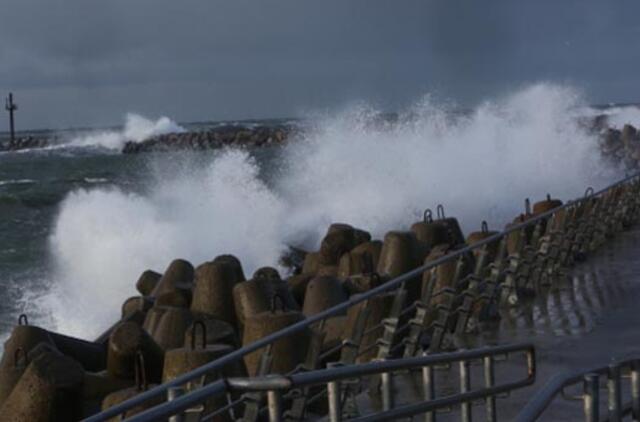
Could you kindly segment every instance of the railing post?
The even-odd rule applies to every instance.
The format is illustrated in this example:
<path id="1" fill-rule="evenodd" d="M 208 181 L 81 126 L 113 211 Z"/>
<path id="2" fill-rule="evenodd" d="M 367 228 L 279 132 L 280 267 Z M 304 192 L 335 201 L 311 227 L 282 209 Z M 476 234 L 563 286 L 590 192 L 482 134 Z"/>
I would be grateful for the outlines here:
<path id="1" fill-rule="evenodd" d="M 167 400 L 172 401 L 176 399 L 185 394 L 185 389 L 182 387 L 172 387 L 167 390 Z M 174 415 L 169 418 L 169 422 L 184 422 L 184 413 L 182 412 L 179 414 Z"/>
<path id="2" fill-rule="evenodd" d="M 584 406 L 585 422 L 599 422 L 599 378 L 598 374 L 593 373 L 584 376 L 584 393 L 583 400 Z"/>
<path id="3" fill-rule="evenodd" d="M 269 422 L 282 422 L 282 407 L 281 392 L 278 390 L 269 390 L 267 393 Z"/>
<path id="4" fill-rule="evenodd" d="M 470 365 L 468 361 L 460 361 L 459 365 L 460 379 L 460 385 L 461 393 L 465 393 L 470 391 L 471 387 L 470 376 Z M 461 418 L 462 422 L 472 422 L 472 411 L 471 402 L 466 401 L 461 404 Z"/>
<path id="5" fill-rule="evenodd" d="M 620 386 L 620 367 L 616 364 L 609 365 L 607 385 L 608 395 L 608 399 L 609 421 L 614 422 L 620 422 L 622 417 L 621 389 Z"/>
<path id="6" fill-rule="evenodd" d="M 381 374 L 382 388 L 382 392 L 383 410 L 387 411 L 394 407 L 393 384 L 393 374 L 390 372 L 385 372 Z"/>
<path id="7" fill-rule="evenodd" d="M 485 356 L 483 359 L 484 367 L 485 387 L 489 388 L 493 387 L 495 383 L 495 379 L 494 362 L 492 356 Z M 490 396 L 486 398 L 486 421 L 491 422 L 496 422 L 496 405 L 495 396 Z"/>
<path id="8" fill-rule="evenodd" d="M 425 402 L 432 401 L 435 397 L 435 390 L 433 370 L 432 366 L 425 366 L 422 370 L 423 379 L 424 397 Z M 435 422 L 435 411 L 429 411 L 425 413 L 425 422 Z"/>
<path id="9" fill-rule="evenodd" d="M 640 421 L 640 361 L 633 361 L 631 368 L 631 385 L 632 407 L 632 417 L 634 421 Z"/>
<path id="10" fill-rule="evenodd" d="M 327 384 L 328 403 L 329 409 L 329 418 L 330 422 L 340 422 L 342 418 L 341 398 L 340 383 L 337 381 L 333 381 L 328 383 Z"/>

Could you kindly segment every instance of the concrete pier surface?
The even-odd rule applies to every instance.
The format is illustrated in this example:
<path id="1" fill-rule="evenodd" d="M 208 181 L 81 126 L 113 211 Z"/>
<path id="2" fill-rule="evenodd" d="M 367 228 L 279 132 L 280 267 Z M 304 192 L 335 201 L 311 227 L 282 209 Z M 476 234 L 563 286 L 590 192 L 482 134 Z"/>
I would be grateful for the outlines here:
<path id="1" fill-rule="evenodd" d="M 640 355 L 640 228 L 636 225 L 631 230 L 621 233 L 572 270 L 567 279 L 537 297 L 527 306 L 522 306 L 512 312 L 505 312 L 500 323 L 481 338 L 470 336 L 469 347 L 532 341 L 536 346 L 537 378 L 534 385 L 512 393 L 510 397 L 497 399 L 498 421 L 511 421 L 529 400 L 554 376 L 569 371 L 582 370 L 611 363 L 613 359 L 622 359 Z M 582 401 L 570 401 L 558 396 L 540 419 L 544 421 L 568 421 L 583 420 Z M 400 376 L 395 379 L 395 404 L 416 403 L 422 396 L 419 374 Z M 510 360 L 496 364 L 496 384 L 526 377 L 525 357 L 515 356 Z M 460 392 L 458 370 L 455 365 L 449 369 L 436 370 L 436 398 Z M 379 400 L 363 393 L 358 399 L 358 407 L 363 415 L 379 408 Z M 460 421 L 459 408 L 450 412 L 436 414 L 436 421 Z M 480 387 L 483 380 L 481 364 L 471 368 L 472 386 Z M 485 404 L 477 403 L 473 408 L 473 420 L 485 421 Z M 629 379 L 622 379 L 623 402 L 628 400 Z M 606 413 L 606 388 L 600 394 L 600 409 Z M 582 385 L 567 389 L 570 394 L 581 394 Z M 424 420 L 423 416 L 416 416 L 413 420 Z"/>

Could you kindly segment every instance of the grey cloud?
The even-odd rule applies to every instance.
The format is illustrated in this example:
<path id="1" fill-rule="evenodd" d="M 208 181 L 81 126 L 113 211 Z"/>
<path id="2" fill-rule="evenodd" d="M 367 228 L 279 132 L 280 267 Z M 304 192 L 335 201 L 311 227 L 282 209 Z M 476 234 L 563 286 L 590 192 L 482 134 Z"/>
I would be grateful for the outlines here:
<path id="1" fill-rule="evenodd" d="M 114 0 L 103 2 L 80 0 L 0 0 L 0 94 L 14 89 L 22 108 L 18 120 L 23 127 L 107 125 L 117 123 L 128 110 L 155 116 L 163 113 L 182 121 L 294 115 L 305 109 L 337 106 L 355 99 L 370 100 L 389 110 L 411 102 L 431 90 L 466 105 L 523 83 L 541 80 L 571 81 L 584 88 L 594 101 L 636 101 L 640 52 L 638 45 L 640 5 L 637 1 L 602 2 L 597 0 L 535 1 L 512 0 L 320 1 L 222 1 Z"/>

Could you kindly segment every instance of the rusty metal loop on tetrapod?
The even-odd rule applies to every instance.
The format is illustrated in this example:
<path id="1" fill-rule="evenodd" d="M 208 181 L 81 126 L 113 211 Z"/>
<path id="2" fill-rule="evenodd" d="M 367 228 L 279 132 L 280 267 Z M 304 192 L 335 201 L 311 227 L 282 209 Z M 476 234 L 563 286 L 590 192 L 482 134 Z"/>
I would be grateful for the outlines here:
<path id="1" fill-rule="evenodd" d="M 530 215 L 531 213 L 531 203 L 530 198 L 526 198 L 525 201 L 525 213 L 526 215 Z"/>
<path id="2" fill-rule="evenodd" d="M 487 234 L 489 230 L 488 228 L 488 224 L 484 219 L 481 224 L 481 232 Z"/>
<path id="3" fill-rule="evenodd" d="M 445 215 L 444 206 L 441 204 L 440 203 L 437 207 L 437 218 L 440 220 L 445 219 Z"/>
<path id="4" fill-rule="evenodd" d="M 271 307 L 270 309 L 271 313 L 275 313 L 277 310 L 277 302 L 280 302 L 280 311 L 284 312 L 285 311 L 287 310 L 284 298 L 279 294 L 274 294 L 271 300 Z"/>
<path id="5" fill-rule="evenodd" d="M 594 194 L 594 192 L 595 192 L 593 187 L 590 186 L 585 190 L 584 197 L 588 197 Z"/>
<path id="6" fill-rule="evenodd" d="M 146 369 L 145 361 L 144 356 L 141 350 L 137 350 L 135 358 L 135 365 L 134 369 L 135 377 L 135 381 L 136 387 L 138 391 L 146 391 L 148 388 Z"/>
<path id="7" fill-rule="evenodd" d="M 28 320 L 28 318 L 26 314 L 23 313 L 19 315 L 18 321 L 18 325 L 29 325 Z"/>
<path id="8" fill-rule="evenodd" d="M 20 358 L 21 356 L 23 359 L 24 367 L 26 367 L 28 363 L 27 356 L 26 352 L 25 352 L 24 348 L 20 347 L 19 347 L 15 350 L 14 355 L 14 367 L 18 369 Z"/>
<path id="9" fill-rule="evenodd" d="M 197 320 L 193 322 L 191 330 L 191 351 L 196 349 L 197 332 L 197 328 L 200 328 L 201 334 L 201 340 L 202 338 L 201 345 L 202 349 L 205 349 L 207 344 L 206 331 L 206 327 L 205 323 L 201 320 Z"/>
<path id="10" fill-rule="evenodd" d="M 423 215 L 423 219 L 424 223 L 432 223 L 433 221 L 433 214 L 431 209 L 427 208 L 424 212 Z"/>

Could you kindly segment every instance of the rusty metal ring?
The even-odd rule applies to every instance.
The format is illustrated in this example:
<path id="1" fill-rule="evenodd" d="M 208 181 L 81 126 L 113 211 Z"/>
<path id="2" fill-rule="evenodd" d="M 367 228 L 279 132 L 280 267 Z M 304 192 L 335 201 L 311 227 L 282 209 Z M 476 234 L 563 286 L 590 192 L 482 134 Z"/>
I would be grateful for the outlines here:
<path id="1" fill-rule="evenodd" d="M 593 187 L 589 186 L 585 191 L 585 192 L 584 196 L 587 197 L 593 195 L 594 193 L 595 192 Z"/>
<path id="2" fill-rule="evenodd" d="M 423 219 L 424 223 L 432 223 L 433 221 L 433 214 L 431 209 L 426 209 L 423 214 Z"/>
<path id="3" fill-rule="evenodd" d="M 525 213 L 526 215 L 530 215 L 531 213 L 531 203 L 529 198 L 526 198 L 525 201 Z"/>
<path id="4" fill-rule="evenodd" d="M 481 229 L 482 233 L 488 233 L 488 224 L 487 222 L 483 220 L 481 224 Z"/>
<path id="5" fill-rule="evenodd" d="M 437 207 L 437 218 L 440 219 L 444 219 L 445 217 L 444 206 L 441 204 L 440 203 Z"/>
<path id="6" fill-rule="evenodd" d="M 23 313 L 24 314 L 20 314 L 18 320 L 18 325 L 29 325 L 28 320 L 28 319 L 27 315 Z"/>

